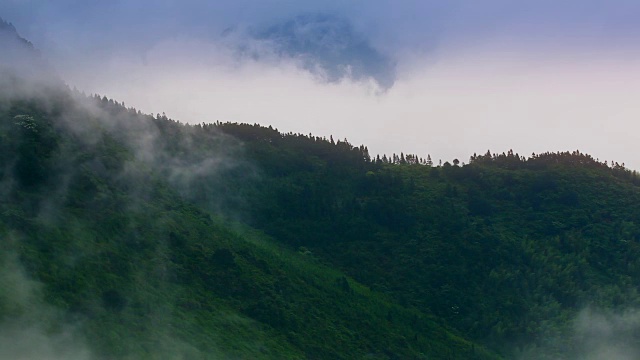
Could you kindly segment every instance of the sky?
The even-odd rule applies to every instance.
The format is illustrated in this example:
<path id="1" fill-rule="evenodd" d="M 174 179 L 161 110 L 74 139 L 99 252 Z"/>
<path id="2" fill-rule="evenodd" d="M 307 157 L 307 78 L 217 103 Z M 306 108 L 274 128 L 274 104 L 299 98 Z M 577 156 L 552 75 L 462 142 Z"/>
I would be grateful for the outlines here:
<path id="1" fill-rule="evenodd" d="M 354 145 L 366 144 L 372 154 L 413 153 L 436 160 L 466 162 L 473 153 L 514 151 L 527 156 L 534 152 L 580 150 L 602 160 L 614 160 L 640 171 L 640 101 L 640 2 L 623 0 L 515 1 L 511 0 L 299 1 L 272 0 L 172 1 L 113 0 L 100 2 L 27 0 L 1 0 L 0 17 L 13 23 L 21 34 L 39 48 L 69 85 L 88 93 L 98 93 L 150 113 L 164 113 L 171 118 L 190 123 L 225 121 L 268 124 L 283 131 L 346 139 Z"/>

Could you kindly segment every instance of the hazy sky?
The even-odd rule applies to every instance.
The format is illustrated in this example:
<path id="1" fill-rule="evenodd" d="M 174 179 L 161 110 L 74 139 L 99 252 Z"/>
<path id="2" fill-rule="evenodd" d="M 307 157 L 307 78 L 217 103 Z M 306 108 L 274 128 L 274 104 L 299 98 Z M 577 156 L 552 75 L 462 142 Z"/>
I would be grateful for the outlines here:
<path id="1" fill-rule="evenodd" d="M 21 34 L 41 49 L 69 84 L 89 93 L 100 93 L 149 113 L 165 112 L 170 117 L 187 122 L 235 121 L 271 125 L 281 130 L 347 139 L 355 145 L 366 144 L 372 153 L 404 153 L 430 154 L 434 159 L 467 161 L 472 153 L 514 151 L 522 153 L 579 149 L 603 160 L 615 160 L 640 171 L 640 100 L 640 1 L 615 0 L 519 1 L 510 0 L 386 1 L 272 1 L 260 0 L 210 1 L 77 1 L 1 0 L 0 17 L 12 22 Z M 305 24 L 265 37 L 267 29 L 289 29 L 283 25 L 297 16 L 321 13 L 337 20 L 329 24 Z M 380 72 L 393 78 L 388 88 L 379 87 Z M 337 79 L 327 75 L 333 71 L 345 75 Z"/>

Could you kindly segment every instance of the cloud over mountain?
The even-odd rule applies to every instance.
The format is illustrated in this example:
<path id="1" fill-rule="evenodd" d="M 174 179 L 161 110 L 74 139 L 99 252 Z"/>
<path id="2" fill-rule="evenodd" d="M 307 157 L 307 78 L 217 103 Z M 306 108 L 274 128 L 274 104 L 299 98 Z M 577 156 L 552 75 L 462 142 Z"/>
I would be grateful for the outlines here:
<path id="1" fill-rule="evenodd" d="M 272 41 L 277 52 L 283 55 L 300 59 L 305 69 L 320 75 L 328 81 L 333 82 L 348 78 L 358 81 L 370 78 L 374 80 L 383 88 L 388 88 L 392 86 L 395 80 L 395 65 L 390 58 L 373 47 L 364 35 L 357 33 L 349 22 L 345 19 L 337 16 L 325 14 L 300 15 L 294 18 L 272 26 L 256 34 L 256 38 Z"/>
<path id="2" fill-rule="evenodd" d="M 250 58 L 258 61 L 271 59 L 292 61 L 301 68 L 311 73 L 320 81 L 334 83 L 347 79 L 358 82 L 372 81 L 385 90 L 392 87 L 396 79 L 395 63 L 391 58 L 374 47 L 365 35 L 357 31 L 348 19 L 337 15 L 325 13 L 313 13 L 300 15 L 266 26 L 248 29 L 244 34 L 237 28 L 231 28 L 224 31 L 222 36 L 234 47 L 241 58 Z"/>
<path id="3" fill-rule="evenodd" d="M 70 0 L 51 2 L 10 0 L 0 2 L 0 15 L 16 24 L 23 36 L 31 40 L 70 85 L 87 92 L 103 94 L 132 103 L 145 112 L 166 112 L 169 116 L 192 123 L 221 120 L 268 124 L 283 130 L 337 137 L 368 145 L 372 152 L 387 153 L 398 150 L 446 159 L 462 158 L 476 151 L 513 149 L 522 153 L 580 149 L 603 159 L 623 161 L 633 168 L 640 168 L 638 157 L 627 152 L 638 142 L 634 119 L 639 115 L 633 96 L 639 90 L 640 26 L 636 20 L 640 3 L 629 0 L 542 1 L 518 3 L 501 0 L 411 1 L 281 1 L 269 0 L 207 1 L 199 0 L 151 2 L 144 0 L 80 3 Z M 452 134 L 456 139 L 433 136 L 426 142 L 424 134 Z"/>
<path id="4" fill-rule="evenodd" d="M 31 42 L 22 37 L 11 23 L 0 18 L 0 50 L 0 73 L 8 73 L 14 76 L 19 76 L 25 80 L 35 80 L 41 83 L 48 82 L 59 82 L 57 74 Z"/>

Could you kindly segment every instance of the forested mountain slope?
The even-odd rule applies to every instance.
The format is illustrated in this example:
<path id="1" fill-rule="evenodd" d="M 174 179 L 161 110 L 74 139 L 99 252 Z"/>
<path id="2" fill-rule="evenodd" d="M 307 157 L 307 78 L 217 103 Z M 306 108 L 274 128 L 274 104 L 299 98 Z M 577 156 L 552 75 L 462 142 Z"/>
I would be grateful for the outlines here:
<path id="1" fill-rule="evenodd" d="M 227 123 L 186 125 L 161 115 L 149 116 L 110 99 L 70 91 L 54 76 L 38 76 L 49 71 L 40 62 L 2 63 L 0 75 L 0 358 L 109 359 L 167 358 L 468 359 L 527 358 L 581 358 L 592 349 L 574 334 L 575 318 L 585 307 L 619 312 L 639 306 L 638 279 L 640 272 L 640 178 L 622 165 L 601 162 L 577 151 L 539 154 L 526 158 L 513 153 L 473 155 L 466 166 L 456 160 L 439 165 L 412 155 L 372 157 L 365 146 L 353 147 L 350 142 L 282 132 L 258 125 Z M 1 39 L 24 49 L 27 57 L 35 56 L 31 44 L 22 40 L 10 25 L 1 23 L 0 30 L 12 35 Z M 626 326 L 625 347 L 637 342 L 637 326 Z"/>
<path id="2" fill-rule="evenodd" d="M 217 124 L 223 131 L 244 140 L 248 155 L 262 170 L 260 180 L 248 191 L 253 224 L 293 248 L 304 247 L 373 289 L 389 294 L 399 303 L 436 314 L 470 337 L 499 349 L 516 352 L 536 346 L 546 346 L 550 338 L 570 335 L 572 320 L 581 309 L 592 307 L 614 311 L 638 306 L 638 278 L 640 274 L 640 186 L 639 175 L 616 163 L 605 164 L 577 151 L 534 155 L 527 158 L 512 153 L 473 155 L 468 165 L 428 166 L 416 156 L 403 154 L 372 160 L 365 147 L 353 147 L 346 140 L 338 142 L 295 134 L 285 134 L 255 125 Z M 570 340 L 555 345 L 551 352 L 576 350 Z"/>
<path id="3" fill-rule="evenodd" d="M 305 252 L 293 251 L 267 236 L 242 224 L 247 201 L 243 192 L 250 192 L 260 173 L 236 139 L 212 128 L 184 125 L 159 116 L 149 116 L 105 98 L 89 97 L 59 87 L 23 82 L 20 75 L 2 78 L 0 93 L 0 231 L 0 358 L 93 359 L 187 358 L 226 359 L 262 358 L 266 359 L 441 358 L 498 358 L 480 345 L 469 341 L 431 314 L 399 304 L 381 292 L 373 291 Z"/>

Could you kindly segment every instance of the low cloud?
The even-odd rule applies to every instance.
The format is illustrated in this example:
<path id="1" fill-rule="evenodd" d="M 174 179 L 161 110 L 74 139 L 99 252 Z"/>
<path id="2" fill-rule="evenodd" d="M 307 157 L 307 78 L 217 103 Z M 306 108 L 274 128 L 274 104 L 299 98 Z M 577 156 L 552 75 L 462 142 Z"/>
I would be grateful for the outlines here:
<path id="1" fill-rule="evenodd" d="M 632 360 L 640 358 L 640 312 L 636 309 L 629 309 L 622 311 L 615 311 L 590 308 L 585 308 L 577 314 L 565 332 L 557 337 L 549 338 L 538 346 L 529 348 L 517 359 L 524 360 Z"/>
<path id="2" fill-rule="evenodd" d="M 449 161 L 455 158 L 465 161 L 475 152 L 501 152 L 511 149 L 523 155 L 548 151 L 571 151 L 578 149 L 604 161 L 614 160 L 640 170 L 640 159 L 627 151 L 638 141 L 638 128 L 631 120 L 640 116 L 632 94 L 640 92 L 640 67 L 630 59 L 621 61 L 622 55 L 600 55 L 592 57 L 562 53 L 547 58 L 544 52 L 535 55 L 510 52 L 499 42 L 485 49 L 450 50 L 426 66 L 421 59 L 409 60 L 398 71 L 394 86 L 381 94 L 376 83 L 345 78 L 332 82 L 319 82 L 316 76 L 300 67 L 294 58 L 241 57 L 223 40 L 212 42 L 190 39 L 175 39 L 160 43 L 148 51 L 144 59 L 128 56 L 114 56 L 96 73 L 92 65 L 67 71 L 69 82 L 79 87 L 124 100 L 146 112 L 165 112 L 172 118 L 191 123 L 227 121 L 272 125 L 282 131 L 348 139 L 352 144 L 366 144 L 372 153 L 411 153 Z"/>
<path id="3" fill-rule="evenodd" d="M 631 360 L 640 358 L 640 311 L 633 309 L 618 313 L 586 309 L 581 312 L 575 322 L 575 329 L 576 351 L 575 359 L 594 360 Z"/>
<path id="4" fill-rule="evenodd" d="M 27 7 L 14 5 L 4 10 L 26 28 L 26 36 L 43 34 L 39 41 L 69 84 L 87 92 L 103 94 L 149 113 L 166 112 L 169 117 L 191 123 L 233 121 L 271 125 L 281 130 L 350 140 L 351 144 L 366 144 L 372 153 L 414 153 L 436 159 L 465 161 L 472 153 L 513 151 L 524 155 L 549 151 L 581 150 L 607 162 L 612 160 L 640 170 L 640 158 L 628 152 L 640 140 L 634 119 L 640 116 L 632 94 L 640 92 L 637 39 L 640 29 L 630 16 L 640 5 L 632 1 L 571 1 L 563 4 L 547 1 L 519 5 L 500 0 L 440 2 L 409 1 L 400 5 L 393 2 L 288 2 L 243 0 L 239 2 L 166 2 L 150 8 L 143 1 L 117 2 L 99 5 L 79 4 L 71 8 L 37 1 Z M 69 17 L 86 19 L 82 22 L 71 22 Z"/>
<path id="5" fill-rule="evenodd" d="M 0 359 L 12 359 L 19 360 L 36 359 L 59 360 L 87 360 L 92 358 L 92 354 L 81 335 L 78 324 L 65 320 L 63 314 L 43 301 L 41 284 L 27 276 L 15 254 L 7 250 L 5 244 L 0 262 L 0 315 Z M 6 244 L 13 241 L 5 236 L 3 240 Z"/>

